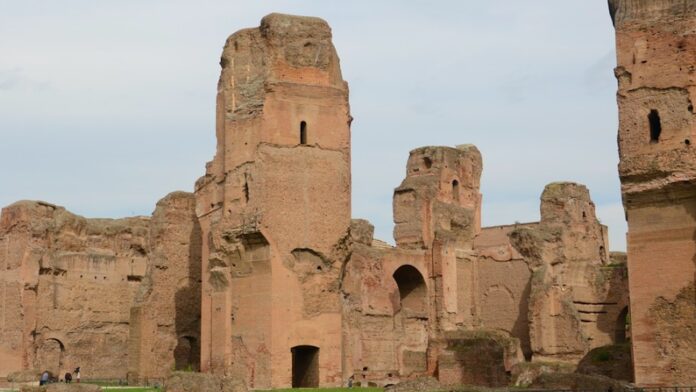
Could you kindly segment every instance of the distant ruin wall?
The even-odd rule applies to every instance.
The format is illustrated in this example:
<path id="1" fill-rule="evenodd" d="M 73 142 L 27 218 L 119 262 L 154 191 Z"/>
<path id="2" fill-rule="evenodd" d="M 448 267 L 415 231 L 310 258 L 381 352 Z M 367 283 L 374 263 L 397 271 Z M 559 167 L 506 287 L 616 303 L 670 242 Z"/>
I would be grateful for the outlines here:
<path id="1" fill-rule="evenodd" d="M 5 290 L 3 318 L 6 326 L 14 329 L 5 335 L 14 339 L 2 339 L 3 349 L 15 353 L 9 360 L 0 362 L 0 375 L 18 368 L 41 368 L 60 374 L 80 366 L 87 377 L 116 378 L 126 377 L 129 310 L 146 270 L 148 245 L 147 240 L 149 219 L 140 217 L 115 220 L 105 219 L 86 219 L 72 214 L 60 207 L 40 202 L 18 202 L 3 209 L 0 219 L 0 236 L 6 248 L 0 257 L 8 272 L 0 275 L 3 285 L 13 290 Z"/>
<path id="2" fill-rule="evenodd" d="M 157 309 L 149 309 L 146 317 L 162 317 L 164 329 L 185 322 L 194 334 L 199 316 L 197 274 L 186 266 L 198 267 L 198 255 L 188 250 L 197 234 L 192 230 L 195 220 L 192 195 L 181 192 L 169 195 L 159 203 L 153 218 L 140 217 L 120 219 L 86 219 L 68 212 L 64 208 L 41 202 L 22 201 L 4 208 L 0 217 L 0 263 L 6 272 L 0 273 L 0 326 L 3 338 L 0 342 L 0 376 L 17 370 L 39 368 L 61 375 L 80 366 L 83 378 L 125 379 L 129 365 L 131 308 L 145 292 L 158 293 Z M 168 367 L 174 356 L 176 335 L 172 329 L 170 341 L 159 335 L 149 346 L 161 355 L 152 359 Z M 168 269 L 180 279 L 168 280 L 154 272 Z M 161 312 L 169 302 L 179 304 L 177 314 Z M 176 253 L 181 247 L 186 249 L 181 265 L 175 265 Z M 175 291 L 191 286 L 192 293 L 175 295 Z M 163 369 L 152 369 L 161 374 Z"/>

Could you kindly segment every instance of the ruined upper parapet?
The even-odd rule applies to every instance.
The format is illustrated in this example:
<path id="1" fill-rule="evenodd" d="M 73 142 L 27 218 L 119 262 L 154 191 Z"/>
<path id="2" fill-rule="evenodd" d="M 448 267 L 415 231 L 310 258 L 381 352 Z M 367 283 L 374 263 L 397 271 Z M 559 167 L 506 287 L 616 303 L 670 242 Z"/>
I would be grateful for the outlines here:
<path id="1" fill-rule="evenodd" d="M 696 3 L 691 0 L 608 0 L 610 15 L 615 26 L 633 22 L 646 23 L 657 21 L 663 18 L 671 18 L 692 15 L 696 14 Z"/>
<path id="2" fill-rule="evenodd" d="M 547 185 L 542 193 L 540 206 L 541 220 L 537 226 L 529 227 L 520 227 L 511 233 L 511 238 L 514 245 L 523 255 L 532 261 L 532 265 L 538 264 L 539 260 L 543 260 L 542 264 L 554 264 L 568 262 L 578 262 L 590 264 L 605 264 L 609 258 L 607 242 L 608 238 L 607 228 L 598 221 L 595 212 L 595 205 L 591 199 L 588 188 L 584 185 L 571 182 L 555 182 Z"/>
<path id="3" fill-rule="evenodd" d="M 342 79 L 338 57 L 331 40 L 331 30 L 328 24 L 320 18 L 289 15 L 274 13 L 263 18 L 259 27 L 240 30 L 231 35 L 226 41 L 220 61 L 222 69 L 217 90 L 226 92 L 224 114 L 228 119 L 242 118 L 259 114 L 264 105 L 265 94 L 272 91 L 270 84 L 279 83 L 295 83 L 322 86 L 329 86 L 343 90 L 348 87 Z"/>
<path id="4" fill-rule="evenodd" d="M 541 196 L 541 221 L 547 223 L 558 223 L 569 224 L 575 222 L 589 222 L 596 221 L 595 210 L 595 205 L 591 199 L 588 188 L 584 185 L 571 182 L 553 182 L 546 186 Z"/>
<path id="5" fill-rule="evenodd" d="M 450 235 L 462 240 L 470 240 L 480 229 L 480 212 L 481 196 L 479 192 L 482 167 L 482 159 L 479 150 L 473 145 L 461 145 L 456 148 L 448 147 L 422 147 L 411 151 L 407 165 L 407 175 L 399 187 L 395 189 L 393 205 L 395 226 L 394 234 L 397 245 L 411 247 L 429 247 L 432 240 L 441 235 Z"/>

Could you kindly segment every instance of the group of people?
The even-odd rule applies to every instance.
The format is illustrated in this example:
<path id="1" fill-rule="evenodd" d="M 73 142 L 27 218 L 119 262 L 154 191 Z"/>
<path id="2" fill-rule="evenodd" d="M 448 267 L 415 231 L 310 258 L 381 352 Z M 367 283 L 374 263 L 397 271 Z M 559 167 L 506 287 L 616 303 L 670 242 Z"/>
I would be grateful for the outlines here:
<path id="1" fill-rule="evenodd" d="M 51 373 L 47 370 L 44 371 L 41 376 L 39 381 L 39 385 L 45 385 L 51 382 L 59 381 L 67 383 L 71 383 L 73 379 L 73 374 L 74 372 L 76 382 L 79 383 L 80 381 L 80 367 L 77 367 L 72 373 L 68 372 L 64 374 L 64 379 L 60 380 L 52 380 Z"/>

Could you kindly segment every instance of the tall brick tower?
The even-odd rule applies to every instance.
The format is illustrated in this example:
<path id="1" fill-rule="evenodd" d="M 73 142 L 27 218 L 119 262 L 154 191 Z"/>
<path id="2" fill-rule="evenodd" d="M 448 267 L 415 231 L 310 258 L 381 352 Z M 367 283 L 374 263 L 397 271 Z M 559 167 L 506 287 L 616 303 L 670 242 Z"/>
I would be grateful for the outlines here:
<path id="1" fill-rule="evenodd" d="M 633 356 L 636 383 L 641 385 L 691 384 L 696 377 L 696 336 L 693 331 L 696 320 L 696 291 L 694 285 L 696 254 L 696 153 L 696 121 L 693 104 L 696 98 L 696 2 L 687 0 L 610 0 L 609 5 L 616 32 L 617 64 L 615 71 L 618 81 L 619 129 L 618 139 L 620 159 L 619 169 L 624 206 L 628 223 L 628 258 Z"/>
<path id="2" fill-rule="evenodd" d="M 223 50 L 217 100 L 217 153 L 196 185 L 197 214 L 200 220 L 203 238 L 202 262 L 203 280 L 201 334 L 201 370 L 243 377 L 252 388 L 340 385 L 341 381 L 341 305 L 339 293 L 339 276 L 345 252 L 341 245 L 349 228 L 351 215 L 350 120 L 347 85 L 342 79 L 338 57 L 331 40 L 331 31 L 326 21 L 316 18 L 271 14 L 262 19 L 260 27 L 241 30 L 229 37 Z"/>

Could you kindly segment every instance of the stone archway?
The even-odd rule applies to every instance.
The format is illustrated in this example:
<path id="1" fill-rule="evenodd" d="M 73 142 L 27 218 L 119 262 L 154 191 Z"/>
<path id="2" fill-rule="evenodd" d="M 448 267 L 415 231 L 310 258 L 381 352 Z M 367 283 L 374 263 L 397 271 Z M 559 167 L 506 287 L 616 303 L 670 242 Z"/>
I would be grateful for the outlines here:
<path id="1" fill-rule="evenodd" d="M 427 295 L 427 287 L 424 279 L 421 273 L 414 267 L 410 265 L 402 265 L 393 273 L 393 277 L 397 285 L 399 293 L 400 305 L 398 310 L 404 310 L 410 314 L 419 314 L 423 317 L 427 317 L 428 302 Z"/>
<path id="2" fill-rule="evenodd" d="M 57 376 L 63 369 L 63 363 L 65 352 L 65 346 L 61 341 L 55 338 L 49 338 L 43 340 L 37 348 L 36 355 L 36 362 L 40 371 L 47 370 Z"/>
<path id="3" fill-rule="evenodd" d="M 414 376 L 424 374 L 427 370 L 427 351 L 429 335 L 428 328 L 428 292 L 425 279 L 418 269 L 411 265 L 406 264 L 399 267 L 392 275 L 398 289 L 398 299 L 394 304 L 394 322 L 396 337 L 396 356 L 399 366 L 399 373 L 403 376 Z"/>

